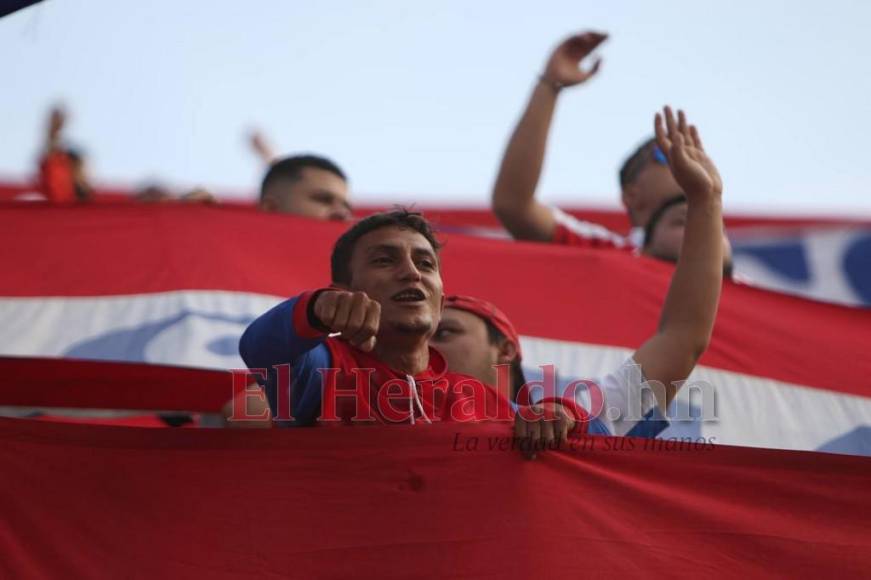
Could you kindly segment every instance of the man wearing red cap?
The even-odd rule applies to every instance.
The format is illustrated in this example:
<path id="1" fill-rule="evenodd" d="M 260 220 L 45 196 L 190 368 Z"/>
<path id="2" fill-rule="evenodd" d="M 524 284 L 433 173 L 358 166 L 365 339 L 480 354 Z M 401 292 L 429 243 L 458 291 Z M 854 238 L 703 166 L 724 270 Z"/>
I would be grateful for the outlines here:
<path id="1" fill-rule="evenodd" d="M 552 384 L 548 385 L 544 379 L 527 383 L 521 363 L 522 357 L 519 335 L 507 315 L 491 302 L 471 296 L 451 295 L 446 298 L 440 324 L 429 342 L 444 355 L 450 369 L 473 377 L 495 387 L 512 401 L 538 400 L 548 394 L 560 394 L 556 375 L 559 369 L 553 369 Z M 570 394 L 577 399 L 583 399 L 587 409 L 593 411 L 587 430 L 589 434 L 653 437 L 668 427 L 668 422 L 662 414 L 638 364 L 631 357 L 612 373 L 594 380 L 583 380 L 578 391 Z"/>
<path id="2" fill-rule="evenodd" d="M 521 364 L 521 348 L 518 334 L 508 317 L 493 304 L 485 300 L 469 296 L 453 295 L 447 297 L 438 328 L 429 342 L 445 356 L 450 369 L 474 377 L 485 384 L 496 386 L 512 401 L 516 400 L 517 391 L 525 382 Z"/>

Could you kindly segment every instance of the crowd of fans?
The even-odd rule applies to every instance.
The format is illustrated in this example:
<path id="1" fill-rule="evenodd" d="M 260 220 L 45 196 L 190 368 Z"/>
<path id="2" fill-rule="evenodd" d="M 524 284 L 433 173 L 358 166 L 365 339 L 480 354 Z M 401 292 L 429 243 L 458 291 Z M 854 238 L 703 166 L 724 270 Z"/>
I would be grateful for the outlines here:
<path id="1" fill-rule="evenodd" d="M 239 349 L 249 367 L 271 369 L 290 363 L 293 388 L 271 371 L 265 384 L 273 424 L 288 419 L 281 402 L 293 402 L 294 424 L 313 424 L 332 404 L 317 369 L 338 369 L 339 386 L 355 377 L 354 369 L 375 369 L 374 389 L 395 383 L 409 404 L 401 421 L 449 420 L 450 406 L 467 397 L 463 380 L 471 378 L 486 386 L 484 402 L 498 406 L 507 400 L 518 436 L 546 444 L 564 439 L 572 430 L 616 434 L 636 433 L 645 420 L 651 435 L 663 429 L 662 417 L 680 382 L 687 378 L 710 339 L 723 275 L 731 273 L 730 247 L 723 228 L 720 195 L 723 186 L 714 164 L 707 158 L 697 130 L 669 108 L 656 115 L 655 136 L 644 141 L 626 160 L 619 173 L 621 199 L 633 228 L 626 237 L 593 223 L 582 222 L 535 199 L 551 123 L 560 93 L 586 82 L 600 70 L 600 60 L 587 67 L 584 61 L 608 36 L 589 31 L 564 40 L 552 52 L 506 148 L 492 193 L 492 211 L 515 239 L 593 248 L 615 248 L 677 263 L 672 284 L 664 304 L 659 330 L 622 366 L 596 383 L 608 401 L 624 401 L 653 384 L 662 386 L 649 413 L 625 423 L 599 415 L 593 417 L 572 398 L 535 396 L 524 390 L 519 334 L 499 307 L 478 296 L 443 296 L 438 242 L 424 216 L 403 210 L 376 214 L 352 224 L 352 203 L 346 174 L 335 161 L 314 154 L 278 157 L 260 133 L 251 134 L 251 147 L 267 169 L 260 185 L 258 205 L 262 211 L 293 214 L 313 219 L 347 221 L 350 229 L 336 242 L 332 258 L 332 285 L 296 296 L 259 317 L 244 333 Z M 63 145 L 62 133 L 67 116 L 60 107 L 51 112 L 39 174 L 40 191 L 54 203 L 85 203 L 94 195 L 83 154 Z M 216 202 L 204 189 L 176 195 L 157 184 L 139 190 L 136 199 L 142 202 Z M 438 400 L 423 395 L 420 383 L 443 380 L 448 394 Z M 373 404 L 369 410 L 379 422 L 392 422 L 385 411 Z M 339 407 L 336 418 L 350 420 L 354 415 Z M 472 410 L 471 418 L 484 418 L 483 411 Z"/>

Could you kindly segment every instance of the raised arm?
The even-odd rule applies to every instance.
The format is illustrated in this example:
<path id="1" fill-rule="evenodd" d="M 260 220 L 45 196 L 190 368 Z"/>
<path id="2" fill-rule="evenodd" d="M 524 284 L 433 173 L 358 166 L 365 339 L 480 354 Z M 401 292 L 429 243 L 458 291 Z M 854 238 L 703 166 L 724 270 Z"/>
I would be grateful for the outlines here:
<path id="1" fill-rule="evenodd" d="M 323 333 L 312 328 L 307 320 L 308 305 L 313 296 L 314 292 L 307 292 L 279 304 L 255 319 L 246 329 L 240 339 L 239 347 L 240 355 L 249 368 L 261 368 L 270 369 L 276 365 L 296 363 L 298 359 L 322 343 L 325 337 Z"/>
<path id="2" fill-rule="evenodd" d="M 508 143 L 493 190 L 492 200 L 493 211 L 514 238 L 537 241 L 550 241 L 554 235 L 555 221 L 551 209 L 536 200 L 535 193 L 541 173 L 549 133 L 557 98 L 562 88 L 583 83 L 595 74 L 601 63 L 597 59 L 589 69 L 580 68 L 581 61 L 606 39 L 607 35 L 595 32 L 587 32 L 567 38 L 551 54 L 544 72 L 536 85 L 526 108 Z"/>
<path id="3" fill-rule="evenodd" d="M 293 413 L 299 425 L 310 425 L 314 423 L 321 409 L 323 386 L 321 370 L 333 367 L 333 360 L 324 342 L 329 333 L 338 332 L 353 345 L 365 350 L 373 349 L 380 319 L 380 305 L 359 292 L 349 292 L 336 289 L 321 289 L 306 293 L 281 303 L 259 317 L 246 329 L 241 338 L 239 348 L 241 356 L 250 369 L 267 369 L 266 393 L 273 416 L 280 419 L 287 417 L 287 407 L 280 408 L 278 391 L 288 389 Z M 279 384 L 277 366 L 287 364 L 291 367 L 291 383 Z"/>
<path id="4" fill-rule="evenodd" d="M 254 129 L 248 135 L 249 145 L 252 151 L 260 160 L 267 167 L 273 163 L 277 159 L 277 155 L 274 149 L 270 143 L 259 129 Z"/>
<path id="5" fill-rule="evenodd" d="M 46 155 L 60 149 L 61 137 L 62 131 L 66 122 L 67 116 L 63 106 L 57 105 L 50 110 L 46 132 L 45 151 Z"/>
<path id="6" fill-rule="evenodd" d="M 662 311 L 658 331 L 634 355 L 635 362 L 640 365 L 648 381 L 658 381 L 665 386 L 665 398 L 657 397 L 657 402 L 663 412 L 676 393 L 677 387 L 673 383 L 687 378 L 709 343 L 717 311 L 723 275 L 723 255 L 722 182 L 716 167 L 706 154 L 696 127 L 688 124 L 681 110 L 676 121 L 670 108 L 666 107 L 663 116 L 656 114 L 655 127 L 657 144 L 667 157 L 670 170 L 687 196 L 688 206 L 685 230 L 680 255 Z"/>

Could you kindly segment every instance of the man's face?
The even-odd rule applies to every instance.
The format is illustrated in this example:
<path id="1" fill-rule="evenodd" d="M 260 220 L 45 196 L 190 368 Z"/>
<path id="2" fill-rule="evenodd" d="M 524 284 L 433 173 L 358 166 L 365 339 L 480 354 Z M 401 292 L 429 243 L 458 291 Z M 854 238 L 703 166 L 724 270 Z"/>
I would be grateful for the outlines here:
<path id="1" fill-rule="evenodd" d="M 627 185 L 623 191 L 623 202 L 627 209 L 633 226 L 644 227 L 653 213 L 667 200 L 683 193 L 667 166 L 654 162 L 649 162 L 641 171 L 634 182 Z"/>
<path id="2" fill-rule="evenodd" d="M 658 221 L 644 250 L 644 254 L 663 260 L 676 262 L 681 250 L 685 228 L 688 207 L 686 203 L 679 203 L 668 208 Z M 723 239 L 724 251 L 724 271 L 731 263 L 731 245 L 724 233 Z"/>
<path id="3" fill-rule="evenodd" d="M 497 373 L 493 366 L 499 363 L 499 347 L 490 343 L 485 321 L 478 316 L 467 311 L 449 307 L 444 309 L 441 320 L 435 333 L 430 340 L 430 344 L 438 349 L 444 356 L 451 371 L 468 375 L 476 378 L 486 384 L 496 385 Z"/>
<path id="4" fill-rule="evenodd" d="M 387 226 L 372 231 L 360 237 L 354 248 L 350 263 L 351 280 L 349 289 L 363 292 L 381 305 L 381 323 L 379 335 L 383 333 L 430 336 L 438 326 L 444 298 L 438 258 L 430 244 L 424 236 L 413 230 L 396 226 Z"/>
<path id="5" fill-rule="evenodd" d="M 267 211 L 293 214 L 320 220 L 349 220 L 351 216 L 347 184 L 341 177 L 329 171 L 312 167 L 305 167 L 297 180 L 283 178 L 275 179 L 268 184 L 263 194 L 262 208 Z"/>

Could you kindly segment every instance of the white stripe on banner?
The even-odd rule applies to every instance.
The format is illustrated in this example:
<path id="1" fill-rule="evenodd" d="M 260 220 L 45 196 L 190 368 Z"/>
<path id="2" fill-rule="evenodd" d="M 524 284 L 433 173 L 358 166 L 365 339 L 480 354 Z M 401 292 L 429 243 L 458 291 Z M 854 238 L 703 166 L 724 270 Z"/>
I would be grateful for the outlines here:
<path id="1" fill-rule="evenodd" d="M 238 339 L 248 322 L 283 299 L 278 297 L 227 291 L 179 291 L 163 293 L 109 297 L 0 298 L 0 354 L 14 356 L 49 356 L 130 361 L 223 369 L 244 367 L 237 351 Z M 673 425 L 659 436 L 663 438 L 680 437 L 702 438 L 721 444 L 804 450 L 821 450 L 871 456 L 871 398 L 800 386 L 766 378 L 705 367 L 697 368 L 670 410 Z M 528 380 L 540 378 L 535 368 L 543 364 L 555 364 L 560 385 L 578 378 L 596 378 L 614 371 L 632 353 L 632 349 L 528 337 L 521 337 Z"/>
<path id="2" fill-rule="evenodd" d="M 693 373 L 669 410 L 672 426 L 660 434 L 660 438 L 683 437 L 704 438 L 722 444 L 800 450 L 820 450 L 871 456 L 871 398 L 797 385 L 762 377 L 699 366 Z M 632 349 L 527 337 L 522 337 L 522 344 L 527 380 L 541 378 L 535 369 L 542 364 L 554 364 L 559 372 L 559 383 L 564 384 L 577 378 L 598 377 L 614 371 L 632 353 Z"/>
<path id="3" fill-rule="evenodd" d="M 0 354 L 18 356 L 49 356 L 130 361 L 212 368 L 245 368 L 238 352 L 238 340 L 246 326 L 259 315 L 282 300 L 278 297 L 226 291 L 176 291 L 163 293 L 106 297 L 0 298 Z"/>

